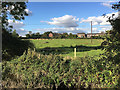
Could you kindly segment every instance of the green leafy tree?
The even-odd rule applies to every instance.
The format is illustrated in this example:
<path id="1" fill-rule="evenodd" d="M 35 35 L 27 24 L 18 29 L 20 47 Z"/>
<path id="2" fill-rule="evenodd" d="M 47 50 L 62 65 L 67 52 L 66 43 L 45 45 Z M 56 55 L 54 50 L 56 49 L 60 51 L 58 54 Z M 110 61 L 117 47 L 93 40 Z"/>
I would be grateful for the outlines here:
<path id="1" fill-rule="evenodd" d="M 35 34 L 38 36 L 40 36 L 40 33 L 38 32 Z"/>
<path id="2" fill-rule="evenodd" d="M 28 48 L 28 47 L 32 47 L 33 45 L 28 41 L 23 41 L 15 37 L 11 34 L 11 32 L 13 28 L 13 26 L 9 25 L 8 21 L 8 17 L 15 22 L 15 20 L 24 20 L 26 15 L 27 17 L 28 15 L 26 11 L 25 12 L 26 7 L 27 9 L 26 2 L 3 2 L 2 5 L 2 9 L 1 13 L 2 19 L 2 59 L 5 60 L 11 60 L 9 59 L 17 55 L 21 55 L 24 51 L 25 50 L 29 49 Z M 13 31 L 14 34 L 17 31 Z M 10 18 L 11 17 L 13 18 Z"/>
<path id="3" fill-rule="evenodd" d="M 62 34 L 58 34 L 57 38 L 61 39 L 62 38 Z"/>
<path id="4" fill-rule="evenodd" d="M 61 38 L 68 38 L 68 33 L 63 33 Z"/>
<path id="5" fill-rule="evenodd" d="M 119 16 L 116 18 L 114 18 L 114 14 L 110 17 L 106 16 L 108 17 L 108 23 L 109 21 L 112 27 L 112 30 L 106 32 L 106 34 L 107 34 L 105 39 L 103 43 L 102 42 L 102 46 L 105 48 L 103 48 L 106 52 L 105 53 L 109 59 L 110 60 L 114 61 L 115 63 L 119 63 L 120 61 L 120 16 Z M 112 8 L 116 10 L 119 10 L 120 8 L 120 2 L 116 3 L 118 4 L 113 4 Z"/>
<path id="6" fill-rule="evenodd" d="M 40 38 L 41 36 L 39 32 L 38 32 L 34 35 L 36 35 L 36 38 Z"/>
<path id="7" fill-rule="evenodd" d="M 12 33 L 12 36 L 15 37 L 19 37 L 18 33 L 17 33 L 15 29 Z"/>
<path id="8" fill-rule="evenodd" d="M 30 34 L 26 34 L 26 38 L 30 38 Z"/>
<path id="9" fill-rule="evenodd" d="M 68 37 L 71 39 L 73 39 L 77 38 L 77 35 L 75 35 L 71 33 L 70 33 Z"/>
<path id="10" fill-rule="evenodd" d="M 42 38 L 49 38 L 49 34 L 54 32 L 50 31 L 47 31 L 49 32 L 44 32 L 46 33 L 42 34 Z"/>
<path id="11" fill-rule="evenodd" d="M 25 2 L 3 2 L 2 5 L 2 13 L 1 11 L 2 19 L 2 26 L 3 30 L 7 30 L 11 31 L 12 30 L 12 26 L 9 25 L 8 20 L 8 16 L 13 18 L 10 19 L 13 19 L 13 22 L 15 22 L 15 20 L 24 20 L 25 19 L 24 16 L 28 16 L 27 12 L 25 11 L 26 7 L 27 7 Z"/>
<path id="12" fill-rule="evenodd" d="M 32 31 L 29 31 L 29 35 L 33 34 L 32 33 Z"/>

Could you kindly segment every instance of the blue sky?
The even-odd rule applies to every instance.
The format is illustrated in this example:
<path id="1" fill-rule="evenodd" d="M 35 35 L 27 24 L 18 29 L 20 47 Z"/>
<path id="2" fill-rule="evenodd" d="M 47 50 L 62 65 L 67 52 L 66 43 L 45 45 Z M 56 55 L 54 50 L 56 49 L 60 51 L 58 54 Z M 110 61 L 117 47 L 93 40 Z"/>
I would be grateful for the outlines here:
<path id="1" fill-rule="evenodd" d="M 26 36 L 24 35 L 28 33 L 28 31 L 32 31 L 34 33 L 38 32 L 43 33 L 47 31 L 51 31 L 59 33 L 67 32 L 68 33 L 77 33 L 82 32 L 89 33 L 90 31 L 90 21 L 93 21 L 93 32 L 99 32 L 104 31 L 111 28 L 111 27 L 108 22 L 106 22 L 107 19 L 102 17 L 103 14 L 107 14 L 108 16 L 112 14 L 113 13 L 117 14 L 116 11 L 111 9 L 111 4 L 114 2 L 28 2 L 27 5 L 27 11 L 30 15 L 25 17 L 25 20 L 20 21 L 16 22 L 17 23 L 12 26 L 22 25 L 18 28 L 16 28 L 18 33 L 22 36 Z M 11 24 L 13 24 L 12 22 L 11 20 Z"/>

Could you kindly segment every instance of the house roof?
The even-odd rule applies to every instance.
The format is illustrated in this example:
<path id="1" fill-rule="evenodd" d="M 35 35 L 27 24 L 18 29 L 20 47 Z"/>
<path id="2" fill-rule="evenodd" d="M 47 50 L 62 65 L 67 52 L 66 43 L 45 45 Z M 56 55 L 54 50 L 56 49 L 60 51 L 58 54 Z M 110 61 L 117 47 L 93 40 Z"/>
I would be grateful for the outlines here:
<path id="1" fill-rule="evenodd" d="M 76 33 L 79 34 L 86 34 L 84 33 Z"/>

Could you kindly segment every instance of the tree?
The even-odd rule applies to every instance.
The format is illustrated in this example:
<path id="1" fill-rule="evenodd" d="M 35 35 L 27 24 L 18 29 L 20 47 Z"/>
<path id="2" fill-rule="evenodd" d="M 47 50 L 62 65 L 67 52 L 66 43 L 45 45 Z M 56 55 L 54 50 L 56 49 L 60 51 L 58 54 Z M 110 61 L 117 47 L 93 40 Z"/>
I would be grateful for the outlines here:
<path id="1" fill-rule="evenodd" d="M 33 34 L 32 33 L 32 31 L 29 31 L 29 35 Z"/>
<path id="2" fill-rule="evenodd" d="M 26 34 L 26 38 L 30 38 L 30 34 Z"/>
<path id="3" fill-rule="evenodd" d="M 63 33 L 62 36 L 62 38 L 67 38 L 68 37 L 68 33 Z"/>
<path id="4" fill-rule="evenodd" d="M 70 32 L 69 37 L 70 39 L 74 39 L 77 38 L 77 35 L 75 35 L 71 33 Z"/>
<path id="5" fill-rule="evenodd" d="M 106 34 L 107 34 L 103 43 L 102 44 L 103 48 L 106 52 L 105 51 L 105 55 L 108 55 L 106 56 L 110 59 L 108 60 L 112 60 L 116 63 L 119 63 L 120 61 L 120 17 L 119 16 L 116 18 L 114 18 L 114 13 L 113 15 L 109 17 L 107 15 L 108 19 L 108 23 L 109 21 L 112 27 L 112 30 L 106 32 Z M 113 4 L 112 8 L 116 10 L 118 10 L 120 7 L 120 2 L 116 3 L 118 4 Z"/>
<path id="6" fill-rule="evenodd" d="M 40 36 L 40 33 L 38 32 L 35 34 L 38 36 Z"/>
<path id="7" fill-rule="evenodd" d="M 12 36 L 18 38 L 19 37 L 18 32 L 17 34 L 15 29 L 12 33 Z"/>
<path id="8" fill-rule="evenodd" d="M 9 19 L 13 20 L 14 23 L 16 19 L 17 20 L 22 20 L 26 19 L 23 17 L 28 16 L 27 12 L 25 10 L 27 6 L 26 7 L 26 2 L 3 2 L 2 5 L 2 9 L 1 13 L 2 19 L 2 59 L 5 60 L 11 60 L 9 59 L 17 55 L 21 55 L 24 51 L 28 49 L 28 47 L 33 47 L 33 45 L 28 41 L 24 41 L 17 38 L 12 35 L 11 32 L 13 28 L 13 26 L 10 26 L 8 22 L 8 17 L 13 17 Z M 13 31 L 13 33 L 14 35 L 16 31 Z"/>
<path id="9" fill-rule="evenodd" d="M 34 35 L 36 35 L 36 38 L 40 38 L 41 36 L 39 32 L 38 32 Z"/>
<path id="10" fill-rule="evenodd" d="M 2 5 L 2 13 L 1 11 L 2 19 L 2 26 L 3 30 L 7 30 L 11 31 L 12 27 L 13 26 L 9 26 L 8 19 L 7 20 L 8 16 L 11 17 L 12 16 L 11 20 L 12 19 L 14 20 L 12 21 L 19 20 L 24 20 L 25 19 L 24 16 L 28 16 L 27 12 L 25 11 L 26 7 L 27 7 L 25 2 L 3 2 Z"/>
<path id="11" fill-rule="evenodd" d="M 47 31 L 49 32 L 45 32 L 42 36 L 42 38 L 49 38 L 49 34 L 54 32 L 50 31 Z"/>

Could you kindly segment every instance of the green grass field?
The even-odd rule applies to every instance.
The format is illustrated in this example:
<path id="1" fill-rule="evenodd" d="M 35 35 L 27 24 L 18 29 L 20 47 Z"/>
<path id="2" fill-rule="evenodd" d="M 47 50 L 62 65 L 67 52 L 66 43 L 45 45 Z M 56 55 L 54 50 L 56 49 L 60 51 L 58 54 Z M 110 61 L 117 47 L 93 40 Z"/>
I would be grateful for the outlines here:
<path id="1" fill-rule="evenodd" d="M 103 40 L 101 39 L 93 39 L 91 44 L 91 39 L 51 39 L 53 40 L 47 39 L 48 40 L 43 39 L 45 40 L 31 40 L 31 42 L 35 45 L 36 51 L 41 53 L 44 54 L 61 54 L 63 56 L 68 56 L 73 57 L 74 55 L 74 49 L 76 46 L 77 52 L 77 56 L 80 57 L 89 56 L 93 56 L 98 55 L 104 52 L 104 50 L 103 52 L 100 48 L 101 42 L 103 42 Z"/>

